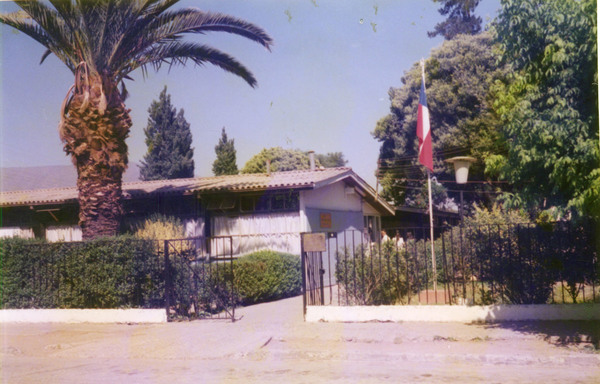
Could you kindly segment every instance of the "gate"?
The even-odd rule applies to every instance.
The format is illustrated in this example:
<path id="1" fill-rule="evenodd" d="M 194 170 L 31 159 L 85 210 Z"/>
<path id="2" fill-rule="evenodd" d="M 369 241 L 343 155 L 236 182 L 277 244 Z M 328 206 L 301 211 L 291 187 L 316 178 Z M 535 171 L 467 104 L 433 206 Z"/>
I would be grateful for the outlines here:
<path id="1" fill-rule="evenodd" d="M 303 302 L 304 312 L 305 314 L 307 305 L 324 305 L 324 273 L 322 252 L 325 251 L 325 238 L 319 234 L 313 234 L 305 233 L 301 235 L 302 243 L 302 258 L 301 262 L 303 289 Z"/>
<path id="2" fill-rule="evenodd" d="M 235 308 L 237 301 L 234 284 L 232 237 L 195 238 L 164 241 L 163 251 L 165 264 L 165 305 L 168 319 L 229 319 L 235 322 Z"/>

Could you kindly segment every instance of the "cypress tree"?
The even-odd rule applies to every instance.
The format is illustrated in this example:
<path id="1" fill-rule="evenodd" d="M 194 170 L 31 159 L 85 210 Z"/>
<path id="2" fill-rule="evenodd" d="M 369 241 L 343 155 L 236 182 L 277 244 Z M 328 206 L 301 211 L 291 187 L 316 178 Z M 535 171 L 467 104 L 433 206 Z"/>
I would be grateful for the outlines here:
<path id="1" fill-rule="evenodd" d="M 140 179 L 145 180 L 155 180 L 194 177 L 194 167 L 192 141 L 190 125 L 185 119 L 183 108 L 178 111 L 171 103 L 171 99 L 165 86 L 159 97 L 158 101 L 154 100 L 149 109 L 148 125 L 144 130 L 148 150 L 142 162 L 140 169 Z"/>
<path id="2" fill-rule="evenodd" d="M 218 143 L 215 147 L 215 152 L 217 156 L 213 164 L 213 173 L 215 176 L 226 175 L 233 175 L 238 174 L 238 168 L 236 162 L 236 151 L 234 145 L 234 139 L 229 140 L 223 126 L 221 137 Z"/>
<path id="3" fill-rule="evenodd" d="M 441 35 L 447 40 L 452 40 L 456 35 L 463 34 L 475 35 L 481 32 L 481 25 L 482 21 L 481 17 L 475 15 L 475 9 L 481 0 L 434 0 L 432 1 L 442 3 L 442 7 L 437 11 L 447 19 L 435 25 L 434 31 L 428 32 L 428 36 L 431 38 Z"/>

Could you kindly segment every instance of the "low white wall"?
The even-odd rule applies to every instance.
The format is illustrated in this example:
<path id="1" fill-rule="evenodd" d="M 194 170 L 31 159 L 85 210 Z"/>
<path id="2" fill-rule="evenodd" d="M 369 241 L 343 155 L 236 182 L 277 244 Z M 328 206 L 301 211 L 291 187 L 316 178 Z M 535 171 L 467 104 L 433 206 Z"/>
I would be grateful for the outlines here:
<path id="1" fill-rule="evenodd" d="M 490 322 L 540 320 L 600 320 L 600 304 L 558 304 L 554 305 L 524 305 L 454 306 L 352 306 L 345 307 L 339 306 L 308 306 L 305 318 L 307 322 L 353 322 L 386 321 L 398 322 L 407 321 L 436 322 Z"/>
<path id="2" fill-rule="evenodd" d="M 165 309 L 6 309 L 0 311 L 0 323 L 160 323 L 167 322 L 167 318 Z"/>

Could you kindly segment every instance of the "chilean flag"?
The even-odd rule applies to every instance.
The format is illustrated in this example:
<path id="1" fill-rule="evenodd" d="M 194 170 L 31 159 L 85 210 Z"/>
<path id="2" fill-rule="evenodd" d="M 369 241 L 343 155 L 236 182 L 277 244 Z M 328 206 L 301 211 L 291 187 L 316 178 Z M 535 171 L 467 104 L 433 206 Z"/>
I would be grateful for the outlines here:
<path id="1" fill-rule="evenodd" d="M 419 162 L 433 172 L 432 145 L 429 112 L 426 99 L 424 70 L 423 68 L 419 103 L 418 108 L 417 134 L 419 141 Z"/>

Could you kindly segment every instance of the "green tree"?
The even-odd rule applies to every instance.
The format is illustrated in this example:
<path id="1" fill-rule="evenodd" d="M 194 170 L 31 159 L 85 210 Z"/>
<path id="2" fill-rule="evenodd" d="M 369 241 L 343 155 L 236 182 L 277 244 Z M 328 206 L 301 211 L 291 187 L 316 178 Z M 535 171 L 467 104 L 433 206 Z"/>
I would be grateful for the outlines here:
<path id="1" fill-rule="evenodd" d="M 214 176 L 227 175 L 234 175 L 238 174 L 238 170 L 236 158 L 236 150 L 234 146 L 234 139 L 228 139 L 225 129 L 223 126 L 221 137 L 218 143 L 215 147 L 216 158 L 213 164 L 212 168 Z"/>
<path id="2" fill-rule="evenodd" d="M 343 152 L 334 152 L 330 153 L 325 154 L 327 155 L 321 154 L 315 154 L 315 158 L 323 167 L 328 168 L 342 167 L 346 166 L 347 162 L 348 162 L 345 158 Z"/>
<path id="3" fill-rule="evenodd" d="M 499 137 L 500 121 L 491 107 L 491 85 L 505 77 L 506 69 L 497 65 L 498 58 L 493 49 L 491 36 L 485 32 L 478 35 L 459 35 L 454 40 L 445 41 L 441 47 L 433 51 L 425 63 L 426 92 L 432 130 L 434 162 L 434 174 L 441 180 L 454 180 L 454 172 L 443 160 L 454 156 L 467 155 L 482 160 L 492 154 L 503 153 L 505 144 Z M 372 135 L 381 142 L 378 175 L 381 182 L 384 197 L 398 205 L 419 202 L 426 179 L 425 169 L 418 162 L 418 140 L 416 136 L 417 114 L 421 81 L 421 72 L 419 64 L 415 63 L 402 79 L 402 87 L 390 89 L 389 95 L 391 103 L 390 114 L 379 120 Z M 484 168 L 481 160 L 470 169 L 470 180 L 484 180 Z M 488 189 L 491 187 L 479 184 L 478 189 Z M 467 199 L 473 194 L 467 194 Z M 440 191 L 441 199 L 444 194 Z M 442 204 L 441 200 L 435 203 Z"/>
<path id="4" fill-rule="evenodd" d="M 208 32 L 219 31 L 237 34 L 269 48 L 273 41 L 260 27 L 226 15 L 209 13 L 193 8 L 170 10 L 177 0 L 137 0 L 53 1 L 30 0 L 16 2 L 21 11 L 0 15 L 0 21 L 26 34 L 47 48 L 41 61 L 53 54 L 73 72 L 74 82 L 61 107 L 60 135 L 66 153 L 71 156 L 77 169 L 79 198 L 79 217 L 84 239 L 115 234 L 119 227 L 121 215 L 122 175 L 128 164 L 128 151 L 126 142 L 132 123 L 124 102 L 127 92 L 123 82 L 133 70 L 140 68 L 146 73 L 149 67 L 158 70 L 164 63 L 170 66 L 191 61 L 198 65 L 210 63 L 241 77 L 251 86 L 256 86 L 256 80 L 250 71 L 232 57 L 207 45 L 199 44 L 183 38 L 187 34 L 203 35 Z"/>
<path id="5" fill-rule="evenodd" d="M 446 40 L 450 40 L 460 34 L 468 34 L 472 35 L 481 32 L 481 25 L 482 21 L 480 17 L 474 15 L 474 11 L 481 0 L 434 0 L 432 1 L 442 3 L 442 7 L 437 11 L 443 16 L 448 17 L 444 21 L 439 23 L 434 27 L 434 31 L 428 32 L 428 37 L 435 37 L 441 34 Z"/>
<path id="6" fill-rule="evenodd" d="M 596 0 L 505 0 L 494 26 L 503 61 L 510 64 L 514 72 L 508 82 L 498 84 L 494 106 L 502 120 L 502 133 L 508 146 L 508 151 L 489 158 L 487 162 L 488 171 L 519 186 L 519 192 L 504 196 L 509 205 L 527 207 L 531 210 L 548 209 L 559 207 L 576 213 L 600 216 L 600 160 L 598 128 L 597 47 Z"/>
<path id="7" fill-rule="evenodd" d="M 274 147 L 272 148 L 264 149 L 247 161 L 240 173 L 265 173 L 267 160 L 270 160 L 271 164 L 270 166 L 272 172 L 277 172 L 297 170 L 306 170 L 310 169 L 310 160 L 307 153 L 296 149 L 284 149 L 280 147 Z M 316 160 L 315 160 L 317 168 L 321 164 Z"/>
<path id="8" fill-rule="evenodd" d="M 194 163 L 193 156 L 194 150 L 191 146 L 192 142 L 192 136 L 189 123 L 185 120 L 183 108 L 178 112 L 171 102 L 166 85 L 159 97 L 158 101 L 153 101 L 149 109 L 148 125 L 144 130 L 148 149 L 140 168 L 140 179 L 145 180 L 155 180 L 185 178 L 194 177 Z"/>

